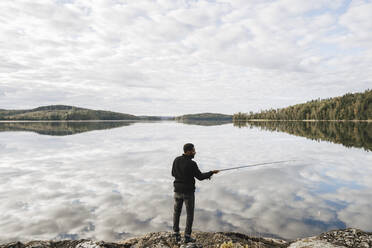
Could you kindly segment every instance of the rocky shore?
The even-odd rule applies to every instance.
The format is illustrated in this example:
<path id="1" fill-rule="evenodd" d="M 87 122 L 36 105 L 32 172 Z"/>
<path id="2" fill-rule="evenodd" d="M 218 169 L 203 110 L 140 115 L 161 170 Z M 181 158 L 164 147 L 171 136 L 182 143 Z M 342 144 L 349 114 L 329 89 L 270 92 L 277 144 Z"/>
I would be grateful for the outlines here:
<path id="1" fill-rule="evenodd" d="M 78 240 L 46 241 L 31 241 L 26 243 L 14 242 L 0 245 L 0 248 L 138 248 L 142 247 L 155 248 L 216 248 L 275 248 L 279 247 L 300 248 L 313 248 L 357 247 L 365 248 L 372 247 L 372 233 L 365 232 L 358 229 L 350 228 L 348 229 L 336 230 L 323 233 L 317 236 L 288 241 L 277 239 L 261 237 L 252 237 L 240 233 L 226 232 L 204 232 L 196 231 L 192 233 L 197 242 L 185 244 L 181 242 L 177 243 L 171 232 L 162 232 L 150 233 L 142 236 L 129 239 L 114 243 L 109 242 L 88 240 L 84 239 Z"/>

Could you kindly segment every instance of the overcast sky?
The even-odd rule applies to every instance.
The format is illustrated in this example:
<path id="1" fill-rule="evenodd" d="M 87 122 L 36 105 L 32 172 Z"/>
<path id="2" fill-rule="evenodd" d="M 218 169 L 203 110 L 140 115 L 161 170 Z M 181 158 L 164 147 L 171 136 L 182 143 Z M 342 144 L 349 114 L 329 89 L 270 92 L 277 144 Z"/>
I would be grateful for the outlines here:
<path id="1" fill-rule="evenodd" d="M 372 87 L 372 1 L 318 0 L 302 0 L 259 1 L 249 0 L 193 1 L 159 0 L 155 1 L 95 0 L 0 0 L 0 108 L 11 109 L 30 108 L 53 104 L 64 104 L 96 109 L 102 109 L 134 114 L 169 115 L 206 112 L 234 113 L 281 107 L 304 102 L 312 99 L 336 96 L 351 92 L 360 92 Z"/>

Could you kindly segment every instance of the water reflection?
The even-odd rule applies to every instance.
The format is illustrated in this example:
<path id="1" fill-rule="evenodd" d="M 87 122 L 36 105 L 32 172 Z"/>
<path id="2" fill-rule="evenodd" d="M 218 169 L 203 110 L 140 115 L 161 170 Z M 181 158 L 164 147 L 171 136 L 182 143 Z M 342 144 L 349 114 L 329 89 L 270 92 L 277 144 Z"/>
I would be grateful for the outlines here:
<path id="1" fill-rule="evenodd" d="M 29 122 L 0 122 L 0 132 L 15 131 L 24 131 L 35 132 L 39 134 L 47 135 L 60 136 L 69 135 L 91 131 L 96 130 L 101 130 L 115 128 L 124 126 L 128 126 L 134 123 L 133 121 L 113 121 L 107 122 L 101 121 L 93 122 L 95 121 L 59 122 Z"/>
<path id="2" fill-rule="evenodd" d="M 308 138 L 314 140 L 323 140 L 341 144 L 347 147 L 354 147 L 363 148 L 368 151 L 372 151 L 372 122 L 332 122 L 324 121 L 314 122 L 292 121 L 253 121 L 249 122 L 235 122 L 233 126 L 242 127 L 259 127 L 263 130 L 287 132 L 287 133 Z"/>
<path id="3" fill-rule="evenodd" d="M 175 122 L 160 122 L 156 123 L 135 123 L 129 126 L 97 132 L 86 132 L 79 135 L 61 136 L 49 136 L 26 132 L 0 132 L 0 198 L 0 244 L 14 240 L 85 238 L 113 241 L 148 232 L 171 231 L 173 202 L 171 167 L 174 158 L 180 154 L 183 144 L 191 141 L 196 145 L 197 153 L 195 159 L 203 171 L 250 163 L 296 159 L 301 160 L 294 163 L 271 165 L 221 173 L 208 180 L 197 183 L 194 230 L 213 231 L 235 231 L 250 234 L 280 237 L 289 239 L 318 234 L 326 230 L 354 226 L 372 232 L 372 209 L 371 153 L 355 148 L 349 149 L 326 142 L 316 142 L 279 132 L 269 132 L 254 128 L 236 128 L 232 125 L 207 126 L 187 125 Z M 185 212 L 182 213 L 181 228 L 185 222 Z"/>
<path id="4" fill-rule="evenodd" d="M 213 121 L 203 120 L 177 120 L 177 122 L 190 125 L 210 126 L 223 125 L 232 123 L 232 121 L 227 120 L 223 121 L 219 121 L 211 120 Z"/>

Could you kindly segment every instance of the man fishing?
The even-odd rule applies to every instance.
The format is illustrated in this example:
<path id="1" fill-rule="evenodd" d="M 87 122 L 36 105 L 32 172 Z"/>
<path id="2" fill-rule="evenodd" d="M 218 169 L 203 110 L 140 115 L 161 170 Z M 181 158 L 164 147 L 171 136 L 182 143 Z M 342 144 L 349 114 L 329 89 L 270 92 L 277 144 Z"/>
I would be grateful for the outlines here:
<path id="1" fill-rule="evenodd" d="M 197 241 L 191 237 L 192 228 L 194 213 L 194 209 L 195 199 L 194 195 L 195 189 L 195 177 L 199 180 L 210 179 L 213 174 L 217 174 L 220 170 L 215 170 L 204 173 L 201 172 L 198 167 L 196 162 L 192 160 L 196 154 L 194 144 L 188 143 L 183 146 L 184 154 L 176 158 L 173 163 L 172 170 L 172 176 L 175 177 L 174 183 L 174 203 L 173 226 L 174 235 L 178 243 L 181 239 L 179 231 L 179 222 L 183 204 L 185 202 L 187 216 L 184 237 L 185 243 L 194 242 Z"/>

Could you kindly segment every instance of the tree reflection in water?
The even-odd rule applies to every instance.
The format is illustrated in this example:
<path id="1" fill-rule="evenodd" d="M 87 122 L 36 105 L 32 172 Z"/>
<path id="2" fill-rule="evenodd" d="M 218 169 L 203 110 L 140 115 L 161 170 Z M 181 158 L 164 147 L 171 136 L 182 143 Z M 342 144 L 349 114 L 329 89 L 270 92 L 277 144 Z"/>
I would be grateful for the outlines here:
<path id="1" fill-rule="evenodd" d="M 234 126 L 241 128 L 244 127 L 249 127 L 251 128 L 258 127 L 263 130 L 285 132 L 293 135 L 305 137 L 312 140 L 322 141 L 328 141 L 350 147 L 363 148 L 367 151 L 372 151 L 372 122 L 358 122 L 350 121 L 352 122 L 334 121 L 249 121 L 247 122 L 234 122 Z"/>
<path id="2" fill-rule="evenodd" d="M 60 136 L 71 135 L 90 131 L 110 129 L 119 127 L 128 126 L 134 123 L 134 121 L 87 121 L 65 122 L 61 122 L 0 122 L 0 132 L 13 131 L 24 131 L 35 132 L 39 134 L 45 135 Z"/>

